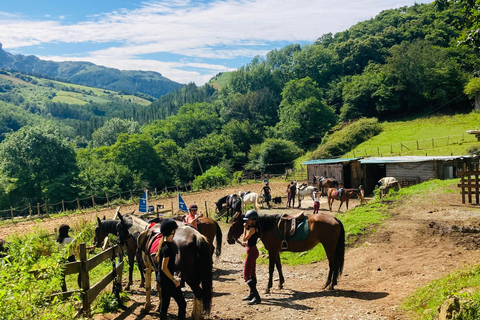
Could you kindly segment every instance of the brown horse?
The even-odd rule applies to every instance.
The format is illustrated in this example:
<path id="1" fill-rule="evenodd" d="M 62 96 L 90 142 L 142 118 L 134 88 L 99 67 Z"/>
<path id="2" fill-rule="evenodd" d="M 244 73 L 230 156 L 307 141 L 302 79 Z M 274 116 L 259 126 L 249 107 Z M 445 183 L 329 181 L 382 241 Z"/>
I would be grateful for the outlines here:
<path id="1" fill-rule="evenodd" d="M 362 189 L 343 189 L 342 192 L 341 197 L 337 196 L 339 191 L 335 188 L 330 188 L 327 192 L 329 210 L 332 211 L 332 205 L 334 200 L 339 200 L 340 202 L 340 207 L 339 205 L 338 212 L 339 212 L 343 203 L 345 201 L 347 210 L 348 210 L 348 206 L 349 200 L 354 196 L 352 195 L 357 195 L 362 203 L 365 202 L 363 195 Z"/>
<path id="2" fill-rule="evenodd" d="M 289 241 L 287 251 L 296 252 L 302 252 L 307 251 L 313 248 L 319 243 L 323 244 L 329 263 L 329 273 L 324 287 L 333 290 L 343 270 L 345 249 L 345 231 L 342 223 L 338 219 L 326 214 L 307 215 L 304 219 L 308 219 L 309 227 L 309 234 L 307 239 L 301 240 Z M 266 293 L 269 293 L 272 286 L 272 280 L 275 265 L 279 274 L 279 289 L 283 288 L 284 279 L 281 264 L 280 255 L 282 240 L 275 235 L 275 230 L 278 219 L 278 215 L 260 215 L 258 221 L 261 230 L 261 234 L 260 238 L 269 254 L 269 278 Z M 244 214 L 236 213 L 232 219 L 231 225 L 228 234 L 227 241 L 230 245 L 236 242 L 244 230 L 243 221 Z"/>
<path id="3" fill-rule="evenodd" d="M 207 217 L 201 217 L 197 223 L 197 228 L 200 233 L 208 239 L 208 243 L 212 256 L 214 252 L 217 257 L 219 257 L 221 253 L 222 245 L 222 232 L 220 227 L 217 222 Z M 213 243 L 215 238 L 216 242 L 216 247 Z"/>
<path id="4" fill-rule="evenodd" d="M 313 182 L 314 184 L 317 183 L 317 188 L 321 191 L 322 195 L 326 194 L 324 190 L 328 190 L 330 188 L 338 188 L 339 184 L 338 181 L 333 178 L 328 178 L 321 176 L 314 176 L 314 180 Z"/>

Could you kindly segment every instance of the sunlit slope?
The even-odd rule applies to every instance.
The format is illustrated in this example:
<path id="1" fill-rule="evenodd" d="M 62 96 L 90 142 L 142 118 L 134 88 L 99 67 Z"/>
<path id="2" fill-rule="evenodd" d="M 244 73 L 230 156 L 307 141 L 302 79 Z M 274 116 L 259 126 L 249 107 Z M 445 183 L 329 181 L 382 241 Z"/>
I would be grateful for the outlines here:
<path id="1" fill-rule="evenodd" d="M 361 144 L 344 156 L 346 157 L 387 156 L 427 155 L 431 156 L 452 155 L 464 155 L 468 154 L 467 149 L 475 145 L 480 145 L 475 136 L 467 133 L 467 130 L 474 130 L 480 127 L 480 114 L 475 113 L 467 114 L 463 114 L 451 116 L 442 116 L 425 118 L 421 118 L 410 121 L 386 122 L 382 123 L 383 131 L 378 135 Z"/>

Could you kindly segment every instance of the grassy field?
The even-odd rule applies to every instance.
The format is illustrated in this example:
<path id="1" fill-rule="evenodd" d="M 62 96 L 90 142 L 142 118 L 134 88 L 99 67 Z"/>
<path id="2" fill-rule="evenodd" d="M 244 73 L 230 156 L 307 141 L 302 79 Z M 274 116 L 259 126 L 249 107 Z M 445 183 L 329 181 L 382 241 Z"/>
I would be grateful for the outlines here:
<path id="1" fill-rule="evenodd" d="M 7 83 L 12 86 L 11 93 L 22 96 L 26 101 L 36 105 L 42 106 L 49 102 L 53 102 L 82 105 L 90 102 L 102 104 L 103 103 L 108 103 L 115 100 L 123 100 L 135 103 L 141 105 L 149 105 L 151 102 L 145 99 L 132 95 L 122 95 L 110 90 L 95 88 L 74 84 L 29 76 L 32 81 L 28 82 L 17 78 L 10 75 L 0 74 L 0 84 Z"/>
<path id="2" fill-rule="evenodd" d="M 425 156 L 464 155 L 468 154 L 467 149 L 472 146 L 476 145 L 480 145 L 475 136 L 467 133 L 467 130 L 474 130 L 480 127 L 480 113 L 472 113 L 470 114 L 462 114 L 451 116 L 442 116 L 425 118 L 409 121 L 387 122 L 382 123 L 383 132 L 378 135 L 359 145 L 353 150 L 345 155 L 345 157 L 353 157 L 402 156 L 414 155 Z"/>

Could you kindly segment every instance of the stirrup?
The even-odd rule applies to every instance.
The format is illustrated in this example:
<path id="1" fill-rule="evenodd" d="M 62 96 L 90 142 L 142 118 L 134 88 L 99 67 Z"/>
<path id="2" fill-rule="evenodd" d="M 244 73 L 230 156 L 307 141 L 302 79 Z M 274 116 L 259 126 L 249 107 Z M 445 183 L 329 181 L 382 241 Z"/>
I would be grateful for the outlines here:
<path id="1" fill-rule="evenodd" d="M 281 244 L 281 249 L 283 250 L 287 250 L 288 248 L 288 242 L 285 240 L 283 240 Z"/>

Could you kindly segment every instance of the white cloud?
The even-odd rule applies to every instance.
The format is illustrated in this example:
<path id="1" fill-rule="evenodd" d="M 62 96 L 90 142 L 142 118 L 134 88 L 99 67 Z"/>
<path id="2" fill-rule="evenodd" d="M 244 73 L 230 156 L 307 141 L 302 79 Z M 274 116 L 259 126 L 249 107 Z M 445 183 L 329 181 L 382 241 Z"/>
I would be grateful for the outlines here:
<path id="1" fill-rule="evenodd" d="M 386 0 L 365 0 L 361 1 L 339 0 L 334 2 L 323 0 L 298 0 L 294 1 L 272 0 L 238 0 L 214 1 L 206 4 L 186 0 L 144 2 L 140 8 L 133 10 L 124 9 L 86 17 L 84 21 L 70 24 L 65 16 L 61 16 L 58 20 L 32 21 L 8 13 L 0 12 L 0 39 L 5 49 L 52 43 L 116 43 L 116 45 L 101 50 L 75 53 L 76 59 L 91 61 L 104 61 L 109 63 L 111 67 L 122 68 L 141 64 L 140 55 L 164 52 L 202 59 L 232 59 L 238 57 L 252 57 L 259 54 L 263 55 L 272 48 L 268 45 L 273 42 L 312 42 L 325 33 L 343 31 L 359 21 L 372 18 L 382 10 L 407 5 L 413 5 L 414 1 Z M 178 82 L 186 82 L 185 77 L 193 74 L 177 69 L 183 66 L 157 61 L 156 67 L 167 67 L 169 70 L 156 70 Z M 46 57 L 50 59 L 74 59 L 70 57 Z M 155 63 L 151 60 L 142 64 L 147 66 Z M 216 74 L 215 70 L 211 68 L 211 73 Z"/>

